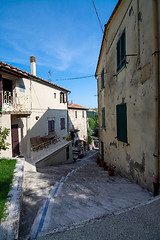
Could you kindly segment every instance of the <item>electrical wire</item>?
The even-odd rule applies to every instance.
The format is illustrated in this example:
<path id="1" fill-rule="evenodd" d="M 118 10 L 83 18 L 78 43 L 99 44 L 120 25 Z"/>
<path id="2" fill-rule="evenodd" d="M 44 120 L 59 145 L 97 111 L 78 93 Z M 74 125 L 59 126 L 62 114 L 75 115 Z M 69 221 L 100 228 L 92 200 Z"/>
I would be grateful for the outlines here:
<path id="1" fill-rule="evenodd" d="M 70 80 L 75 80 L 87 78 L 95 77 L 95 75 L 87 75 L 89 76 L 76 77 L 70 78 L 56 79 L 54 80 L 57 81 Z"/>
<path id="2" fill-rule="evenodd" d="M 92 0 L 93 5 L 98 19 L 102 32 L 103 34 L 104 32 L 100 19 L 95 5 L 94 0 Z"/>
<path id="3" fill-rule="evenodd" d="M 89 75 L 80 77 L 66 78 L 59 79 L 55 79 L 53 80 L 58 81 L 71 80 L 78 80 L 87 78 L 96 77 L 94 78 L 98 77 L 100 74 L 101 76 L 101 72 L 99 75 L 98 73 L 95 77 L 95 74 L 93 75 Z M 107 72 L 104 72 L 104 74 L 107 74 Z"/>

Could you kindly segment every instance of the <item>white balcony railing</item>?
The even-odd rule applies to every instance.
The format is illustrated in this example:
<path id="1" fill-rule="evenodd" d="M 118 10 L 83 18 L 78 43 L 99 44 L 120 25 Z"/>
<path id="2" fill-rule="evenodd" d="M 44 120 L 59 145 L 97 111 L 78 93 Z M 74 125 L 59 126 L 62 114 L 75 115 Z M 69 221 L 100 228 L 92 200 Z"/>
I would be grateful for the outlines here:
<path id="1" fill-rule="evenodd" d="M 3 99 L 3 105 L 2 110 L 5 111 L 11 111 L 18 112 L 31 111 L 31 96 L 29 95 L 24 94 L 18 95 L 15 93 L 7 91 L 3 91 L 3 95 L 2 93 Z"/>

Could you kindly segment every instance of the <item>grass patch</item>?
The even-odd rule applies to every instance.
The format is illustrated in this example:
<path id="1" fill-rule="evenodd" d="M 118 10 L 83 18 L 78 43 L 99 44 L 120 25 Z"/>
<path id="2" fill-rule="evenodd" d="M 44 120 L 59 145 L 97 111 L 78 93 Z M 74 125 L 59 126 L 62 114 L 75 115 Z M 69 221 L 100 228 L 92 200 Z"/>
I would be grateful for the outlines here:
<path id="1" fill-rule="evenodd" d="M 15 159 L 13 160 L 4 159 L 0 159 L 0 222 L 4 219 L 5 215 L 5 205 L 7 201 L 7 197 L 12 185 L 12 181 L 15 167 L 17 161 Z"/>

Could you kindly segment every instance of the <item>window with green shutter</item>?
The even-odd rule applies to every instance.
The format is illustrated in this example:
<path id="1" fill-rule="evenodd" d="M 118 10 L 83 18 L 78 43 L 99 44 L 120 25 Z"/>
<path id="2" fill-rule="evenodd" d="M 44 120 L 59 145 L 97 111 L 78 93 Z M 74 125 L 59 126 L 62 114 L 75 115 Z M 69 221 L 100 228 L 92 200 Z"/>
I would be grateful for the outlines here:
<path id="1" fill-rule="evenodd" d="M 126 62 L 126 40 L 125 29 L 122 34 L 117 43 L 117 72 L 119 71 L 125 66 Z"/>
<path id="2" fill-rule="evenodd" d="M 117 140 L 123 142 L 127 143 L 128 142 L 127 139 L 127 108 L 126 103 L 123 103 L 116 106 L 117 124 Z"/>
<path id="3" fill-rule="evenodd" d="M 102 108 L 102 128 L 105 128 L 105 108 Z"/>
<path id="4" fill-rule="evenodd" d="M 105 88 L 104 87 L 104 67 L 101 73 L 101 89 Z"/>

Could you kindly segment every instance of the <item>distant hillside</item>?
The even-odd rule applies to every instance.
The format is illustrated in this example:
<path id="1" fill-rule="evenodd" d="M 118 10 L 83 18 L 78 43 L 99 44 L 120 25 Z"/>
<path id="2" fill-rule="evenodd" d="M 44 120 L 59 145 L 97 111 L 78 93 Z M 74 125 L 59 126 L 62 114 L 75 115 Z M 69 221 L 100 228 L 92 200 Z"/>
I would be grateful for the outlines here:
<path id="1" fill-rule="evenodd" d="M 98 112 L 98 109 L 96 108 L 92 109 L 87 110 L 87 117 L 90 118 L 95 118 L 93 117 L 97 116 Z"/>

